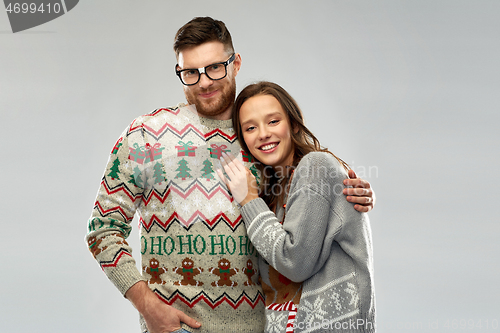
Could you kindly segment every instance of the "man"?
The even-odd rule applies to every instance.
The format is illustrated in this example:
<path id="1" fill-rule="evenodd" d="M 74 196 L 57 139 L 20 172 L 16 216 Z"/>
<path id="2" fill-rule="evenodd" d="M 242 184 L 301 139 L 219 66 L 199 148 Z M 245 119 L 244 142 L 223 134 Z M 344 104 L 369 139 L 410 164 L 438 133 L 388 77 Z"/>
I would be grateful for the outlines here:
<path id="1" fill-rule="evenodd" d="M 141 314 L 142 332 L 159 333 L 178 331 L 182 327 L 190 332 L 262 332 L 264 328 L 264 305 L 262 291 L 258 282 L 257 253 L 249 241 L 238 207 L 213 169 L 222 152 L 242 153 L 231 125 L 231 111 L 236 91 L 235 78 L 241 66 L 241 56 L 234 52 L 231 37 L 223 22 L 206 17 L 193 19 L 177 31 L 174 48 L 178 62 L 176 71 L 183 85 L 188 106 L 181 104 L 174 108 L 159 109 L 134 120 L 119 138 L 111 153 L 89 222 L 87 241 L 90 250 L 108 277 Z M 373 209 L 373 193 L 368 182 L 360 179 L 350 179 L 347 184 L 358 188 L 345 189 L 345 193 L 359 212 Z M 125 240 L 131 229 L 130 224 L 136 211 L 140 218 L 143 275 L 137 270 L 131 254 L 132 250 Z M 249 167 L 253 164 L 250 156 L 242 156 Z"/>

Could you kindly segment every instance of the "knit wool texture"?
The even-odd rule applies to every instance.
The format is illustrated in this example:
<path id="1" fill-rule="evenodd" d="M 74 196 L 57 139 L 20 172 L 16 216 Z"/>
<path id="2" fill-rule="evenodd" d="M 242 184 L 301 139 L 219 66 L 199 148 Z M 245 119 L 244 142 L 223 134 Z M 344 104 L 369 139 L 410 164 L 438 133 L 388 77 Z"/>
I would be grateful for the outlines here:
<path id="1" fill-rule="evenodd" d="M 367 214 L 356 211 L 351 203 L 347 202 L 343 193 L 343 180 L 347 178 L 347 173 L 332 155 L 324 152 L 312 152 L 303 157 L 294 172 L 286 204 L 286 212 L 283 224 L 279 223 L 285 211 L 281 205 L 277 211 L 277 216 L 270 210 L 261 198 L 255 199 L 242 206 L 242 213 L 250 239 L 260 254 L 259 267 L 266 300 L 266 332 L 292 332 L 291 327 L 293 321 L 294 332 L 375 332 L 375 299 L 373 275 L 373 255 L 371 230 Z M 293 310 L 289 303 L 293 303 L 298 308 Z"/>
<path id="2" fill-rule="evenodd" d="M 112 149 L 89 221 L 86 239 L 90 250 L 105 273 L 122 294 L 140 280 L 144 280 L 162 301 L 182 311 L 202 324 L 201 328 L 196 330 L 184 325 L 190 332 L 262 332 L 264 323 L 264 298 L 258 279 L 258 254 L 250 242 L 238 206 L 215 171 L 222 152 L 231 152 L 235 157 L 243 153 L 232 128 L 231 120 L 213 120 L 198 116 L 193 107 L 180 104 L 174 108 L 158 109 L 149 114 L 136 118 L 124 131 Z M 142 272 L 138 272 L 131 248 L 125 240 L 129 235 L 134 214 L 138 214 L 141 239 Z M 240 156 L 245 164 L 253 169 L 250 156 Z M 141 317 L 142 331 L 147 329 Z"/>

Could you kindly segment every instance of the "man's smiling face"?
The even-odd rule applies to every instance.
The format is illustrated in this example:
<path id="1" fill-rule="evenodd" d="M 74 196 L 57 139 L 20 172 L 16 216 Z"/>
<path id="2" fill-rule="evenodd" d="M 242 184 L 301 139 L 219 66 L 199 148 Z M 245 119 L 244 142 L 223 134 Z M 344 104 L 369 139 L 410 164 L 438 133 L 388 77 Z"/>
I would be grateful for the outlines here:
<path id="1" fill-rule="evenodd" d="M 237 53 L 234 61 L 227 66 L 227 74 L 225 78 L 218 80 L 211 80 L 205 74 L 201 74 L 199 82 L 193 85 L 189 86 L 184 85 L 184 91 L 188 104 L 194 104 L 200 115 L 215 119 L 222 119 L 226 120 L 231 118 L 231 110 L 236 94 L 236 85 L 235 78 L 241 65 L 241 57 Z M 179 52 L 178 61 L 178 69 L 195 69 L 207 66 L 216 63 L 227 61 L 231 55 L 226 52 L 222 43 L 213 41 L 185 49 Z"/>

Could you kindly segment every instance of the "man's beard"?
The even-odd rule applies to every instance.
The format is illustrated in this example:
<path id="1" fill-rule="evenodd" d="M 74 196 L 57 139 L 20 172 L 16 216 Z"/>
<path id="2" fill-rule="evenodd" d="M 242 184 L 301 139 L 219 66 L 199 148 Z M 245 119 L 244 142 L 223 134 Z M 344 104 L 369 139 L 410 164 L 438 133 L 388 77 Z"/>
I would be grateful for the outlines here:
<path id="1" fill-rule="evenodd" d="M 191 92 L 186 93 L 186 98 L 189 105 L 194 104 L 198 113 L 202 116 L 210 117 L 214 117 L 223 113 L 234 103 L 236 95 L 236 85 L 235 78 L 233 78 L 230 84 L 225 86 L 221 91 L 221 95 L 216 99 L 208 103 L 203 103 Z"/>

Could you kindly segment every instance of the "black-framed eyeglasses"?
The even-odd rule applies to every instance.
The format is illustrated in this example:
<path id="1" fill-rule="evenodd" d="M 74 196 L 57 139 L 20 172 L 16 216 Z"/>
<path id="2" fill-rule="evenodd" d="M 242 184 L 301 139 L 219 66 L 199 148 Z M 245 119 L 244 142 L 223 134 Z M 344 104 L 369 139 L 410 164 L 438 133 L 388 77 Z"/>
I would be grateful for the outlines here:
<path id="1" fill-rule="evenodd" d="M 180 79 L 183 84 L 189 86 L 194 85 L 198 83 L 203 72 L 209 79 L 214 80 L 221 80 L 227 76 L 227 67 L 235 58 L 235 53 L 233 53 L 230 58 L 226 61 L 212 64 L 201 68 L 187 69 L 177 70 L 178 64 L 176 66 L 176 74 Z"/>

